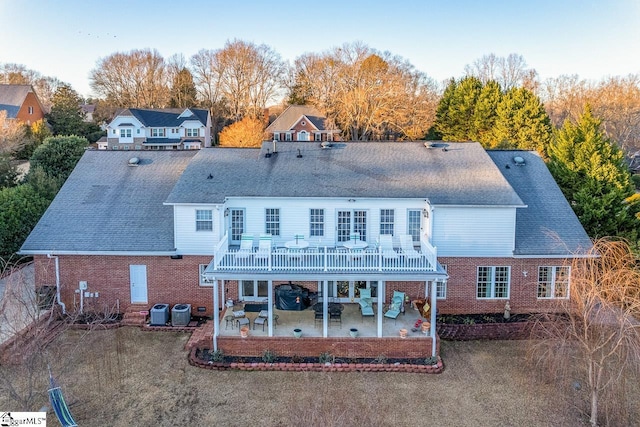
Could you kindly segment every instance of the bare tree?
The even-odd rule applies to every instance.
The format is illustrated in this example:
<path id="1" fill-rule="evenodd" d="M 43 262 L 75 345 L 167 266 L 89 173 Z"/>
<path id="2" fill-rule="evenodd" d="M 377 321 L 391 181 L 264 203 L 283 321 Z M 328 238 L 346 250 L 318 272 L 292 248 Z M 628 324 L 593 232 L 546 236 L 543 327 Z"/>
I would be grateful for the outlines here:
<path id="1" fill-rule="evenodd" d="M 484 84 L 492 80 L 498 82 L 504 91 L 518 87 L 523 87 L 535 91 L 538 85 L 537 80 L 537 73 L 535 69 L 529 68 L 523 56 L 519 54 L 512 53 L 505 57 L 499 57 L 492 53 L 475 60 L 472 64 L 465 65 L 465 75 L 477 77 Z"/>
<path id="2" fill-rule="evenodd" d="M 310 102 L 323 111 L 343 129 L 345 137 L 352 140 L 365 140 L 393 135 L 413 139 L 423 137 L 434 120 L 438 97 L 436 84 L 423 73 L 417 71 L 409 62 L 388 52 L 378 52 L 361 43 L 353 43 L 337 47 L 322 54 L 306 54 L 296 59 L 295 70 L 289 80 L 290 100 Z"/>
<path id="3" fill-rule="evenodd" d="M 25 126 L 17 120 L 7 119 L 7 110 L 0 110 L 0 155 L 11 155 L 19 150 L 24 146 L 25 140 Z"/>
<path id="4" fill-rule="evenodd" d="M 606 240 L 596 241 L 592 250 L 587 256 L 575 258 L 571 266 L 569 299 L 559 299 L 555 308 L 557 314 L 543 316 L 536 324 L 529 354 L 537 369 L 559 385 L 566 392 L 571 385 L 577 389 L 583 381 L 589 394 L 587 398 L 591 424 L 628 425 L 627 412 L 627 400 L 636 397 L 628 395 L 627 381 L 631 383 L 636 382 L 640 371 L 640 323 L 637 319 L 640 314 L 640 272 L 637 266 L 637 260 L 625 242 Z"/>
<path id="5" fill-rule="evenodd" d="M 144 49 L 123 53 L 115 53 L 99 60 L 96 68 L 90 72 L 90 83 L 93 90 L 98 94 L 103 96 L 113 105 L 125 108 L 133 107 L 142 108 L 163 108 L 167 106 L 169 101 L 169 83 L 167 69 L 164 59 L 157 50 Z"/>
<path id="6" fill-rule="evenodd" d="M 618 76 L 607 78 L 597 82 L 581 79 L 576 75 L 569 76 L 565 75 L 546 80 L 542 86 L 540 92 L 551 120 L 557 126 L 561 126 L 564 121 L 568 119 L 574 122 L 579 118 L 586 104 L 590 105 L 594 114 L 602 119 L 604 129 L 608 137 L 615 141 L 624 151 L 633 152 L 640 150 L 640 74 L 631 74 L 623 77 Z"/>

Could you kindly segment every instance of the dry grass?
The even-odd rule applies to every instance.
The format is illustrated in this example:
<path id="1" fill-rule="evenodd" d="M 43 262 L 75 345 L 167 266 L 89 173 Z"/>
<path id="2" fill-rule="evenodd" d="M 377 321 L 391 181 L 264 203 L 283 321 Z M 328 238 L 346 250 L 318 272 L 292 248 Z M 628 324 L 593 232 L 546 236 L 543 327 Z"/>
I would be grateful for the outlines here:
<path id="1" fill-rule="evenodd" d="M 189 367 L 184 348 L 188 334 L 143 332 L 135 328 L 122 328 L 111 331 L 96 331 L 87 335 L 70 330 L 58 339 L 65 345 L 83 339 L 81 350 L 68 356 L 75 358 L 75 367 L 58 377 L 77 421 L 83 426 L 131 426 L 216 425 L 239 426 L 253 425 L 270 426 L 387 426 L 408 425 L 470 426 L 523 425 L 550 426 L 583 425 L 586 418 L 552 387 L 533 380 L 524 363 L 525 345 L 521 342 L 442 342 L 442 353 L 447 370 L 441 375 L 391 373 L 296 373 L 274 372 L 219 372 Z M 5 396 L 0 396 L 0 408 L 11 409 Z M 35 406 L 47 403 L 44 399 Z"/>

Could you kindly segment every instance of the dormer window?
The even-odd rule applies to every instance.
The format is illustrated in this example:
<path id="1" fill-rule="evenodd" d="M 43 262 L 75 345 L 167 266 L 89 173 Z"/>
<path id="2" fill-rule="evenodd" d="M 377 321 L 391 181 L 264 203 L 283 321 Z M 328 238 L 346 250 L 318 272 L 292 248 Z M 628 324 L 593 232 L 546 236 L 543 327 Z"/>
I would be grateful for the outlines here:
<path id="1" fill-rule="evenodd" d="M 189 137 L 199 137 L 199 129 L 191 129 L 187 128 L 186 131 L 186 136 Z"/>
<path id="2" fill-rule="evenodd" d="M 165 137 L 166 133 L 164 128 L 152 128 L 151 131 L 151 137 Z"/>

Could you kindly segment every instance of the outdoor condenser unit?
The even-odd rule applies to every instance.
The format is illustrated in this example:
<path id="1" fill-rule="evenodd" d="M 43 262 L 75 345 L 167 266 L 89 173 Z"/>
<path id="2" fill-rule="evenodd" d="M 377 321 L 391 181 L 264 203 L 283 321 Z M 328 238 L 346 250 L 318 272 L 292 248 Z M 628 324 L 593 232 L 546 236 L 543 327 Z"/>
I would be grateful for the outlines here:
<path id="1" fill-rule="evenodd" d="M 172 308 L 171 315 L 171 320 L 172 326 L 186 326 L 189 324 L 191 317 L 191 304 L 177 304 Z"/>
<path id="2" fill-rule="evenodd" d="M 169 304 L 164 304 L 156 304 L 151 308 L 150 313 L 150 325 L 155 326 L 165 326 L 169 319 Z"/>

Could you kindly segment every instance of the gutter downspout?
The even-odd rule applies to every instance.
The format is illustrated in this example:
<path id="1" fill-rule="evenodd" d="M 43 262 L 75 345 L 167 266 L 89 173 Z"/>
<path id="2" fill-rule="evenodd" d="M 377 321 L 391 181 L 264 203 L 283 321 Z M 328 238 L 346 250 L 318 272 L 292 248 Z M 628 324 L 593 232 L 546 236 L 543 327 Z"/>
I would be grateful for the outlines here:
<path id="1" fill-rule="evenodd" d="M 58 256 L 52 256 L 51 254 L 47 254 L 48 259 L 53 259 L 55 260 L 55 264 L 56 286 L 56 298 L 57 302 L 62 308 L 62 313 L 66 315 L 66 308 L 65 304 L 61 301 L 60 292 L 60 283 L 59 264 L 59 260 Z"/>

